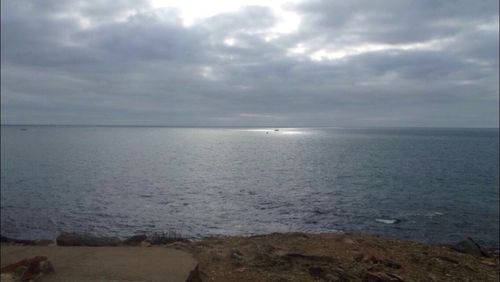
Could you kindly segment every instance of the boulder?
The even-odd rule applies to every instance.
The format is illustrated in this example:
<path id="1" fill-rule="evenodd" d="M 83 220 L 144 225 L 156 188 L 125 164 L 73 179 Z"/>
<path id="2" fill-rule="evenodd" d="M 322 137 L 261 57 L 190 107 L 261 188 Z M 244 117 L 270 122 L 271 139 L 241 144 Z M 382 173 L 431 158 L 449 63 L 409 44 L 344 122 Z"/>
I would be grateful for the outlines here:
<path id="1" fill-rule="evenodd" d="M 0 234 L 0 242 L 5 243 L 19 244 L 24 245 L 36 245 L 36 242 L 31 240 L 26 240 L 10 238 L 5 236 L 1 236 Z"/>
<path id="2" fill-rule="evenodd" d="M 200 276 L 199 265 L 197 264 L 195 268 L 191 271 L 190 272 L 188 277 L 186 281 L 187 282 L 201 282 L 202 280 Z"/>
<path id="3" fill-rule="evenodd" d="M 44 274 L 48 274 L 54 272 L 54 269 L 52 265 L 45 256 L 38 256 L 27 259 L 24 259 L 15 263 L 10 264 L 1 268 L 1 274 L 11 274 L 15 279 L 15 281 L 26 281 L 35 280 Z"/>
<path id="4" fill-rule="evenodd" d="M 122 242 L 118 238 L 110 237 L 98 237 L 88 234 L 82 234 L 62 232 L 56 239 L 57 245 L 60 246 L 91 246 L 95 247 L 106 246 L 117 246 Z"/>
<path id="5" fill-rule="evenodd" d="M 147 236 L 143 234 L 139 235 L 135 235 L 123 241 L 123 244 L 127 245 L 131 245 L 134 246 L 138 245 L 142 242 L 147 240 Z"/>
<path id="6" fill-rule="evenodd" d="M 473 240 L 472 238 L 468 237 L 466 239 L 461 241 L 456 244 L 451 246 L 452 249 L 459 252 L 474 255 L 472 256 L 483 257 L 491 257 L 491 256 L 486 250 L 482 249 L 480 245 Z"/>
<path id="7" fill-rule="evenodd" d="M 232 259 L 239 260 L 243 260 L 243 254 L 237 249 L 233 249 L 231 252 L 230 256 Z"/>

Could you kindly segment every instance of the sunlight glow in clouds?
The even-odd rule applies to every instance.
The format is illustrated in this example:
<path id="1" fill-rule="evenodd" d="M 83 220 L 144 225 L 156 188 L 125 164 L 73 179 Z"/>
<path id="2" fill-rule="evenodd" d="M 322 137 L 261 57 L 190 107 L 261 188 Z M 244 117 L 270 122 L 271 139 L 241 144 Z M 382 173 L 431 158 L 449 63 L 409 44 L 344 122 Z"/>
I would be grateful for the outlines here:
<path id="1" fill-rule="evenodd" d="M 315 61 L 332 60 L 341 59 L 350 56 L 359 55 L 364 53 L 391 50 L 395 51 L 416 50 L 439 50 L 452 40 L 448 39 L 443 39 L 441 40 L 431 40 L 426 42 L 422 42 L 409 44 L 365 44 L 357 46 L 353 46 L 337 49 L 322 49 L 309 54 L 308 54 L 311 59 Z M 294 53 L 304 53 L 305 51 L 304 47 L 300 45 L 297 48 L 289 50 Z"/>
<path id="2" fill-rule="evenodd" d="M 297 30 L 300 24 L 300 19 L 299 15 L 286 9 L 285 4 L 291 1 L 279 0 L 223 0 L 209 1 L 187 0 L 152 0 L 152 4 L 153 8 L 171 8 L 178 9 L 182 18 L 184 26 L 190 26 L 194 24 L 199 20 L 217 15 L 223 13 L 235 12 L 246 6 L 262 6 L 270 8 L 278 19 L 278 23 L 270 29 L 270 32 L 277 33 L 289 33 Z M 272 39 L 273 37 L 268 38 Z"/>
<path id="3" fill-rule="evenodd" d="M 229 46 L 234 46 L 236 42 L 237 41 L 233 38 L 228 38 L 224 40 L 224 44 L 225 44 Z"/>
<path id="4" fill-rule="evenodd" d="M 357 126 L 429 126 L 498 127 L 498 22 L 498 0 L 482 0 L 480 4 L 468 0 L 446 1 L 430 1 L 356 0 L 225 0 L 203 1 L 196 0 L 34 1 L 2 0 L 1 18 L 2 123 L 45 124 L 200 125 L 228 126 L 245 125 L 268 127 L 276 125 L 288 126 L 334 125 Z M 281 128 L 278 136 L 288 134 Z"/>
<path id="5" fill-rule="evenodd" d="M 200 68 L 200 75 L 204 78 L 208 80 L 216 80 L 217 78 L 213 69 L 211 66 L 204 66 Z"/>

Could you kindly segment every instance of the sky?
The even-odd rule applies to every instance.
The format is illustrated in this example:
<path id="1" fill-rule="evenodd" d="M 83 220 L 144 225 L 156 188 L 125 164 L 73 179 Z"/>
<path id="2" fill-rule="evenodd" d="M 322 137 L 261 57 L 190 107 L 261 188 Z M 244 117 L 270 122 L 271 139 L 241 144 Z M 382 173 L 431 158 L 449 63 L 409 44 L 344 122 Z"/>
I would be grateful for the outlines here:
<path id="1" fill-rule="evenodd" d="M 192 126 L 307 126 L 406 127 L 499 127 L 499 0 L 464 1 L 406 0 L 240 1 L 146 0 L 79 0 L 71 1 L 1 0 L 1 124 L 169 125 Z"/>

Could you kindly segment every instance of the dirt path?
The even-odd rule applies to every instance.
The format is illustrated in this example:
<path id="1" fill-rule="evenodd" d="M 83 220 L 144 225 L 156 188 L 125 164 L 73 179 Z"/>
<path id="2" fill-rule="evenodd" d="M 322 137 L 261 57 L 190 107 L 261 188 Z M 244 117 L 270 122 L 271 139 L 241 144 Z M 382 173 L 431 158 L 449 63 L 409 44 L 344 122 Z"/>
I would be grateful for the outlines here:
<path id="1" fill-rule="evenodd" d="M 19 246 L 1 245 L 1 267 L 22 259 L 37 256 L 46 256 L 55 268 L 55 272 L 42 277 L 40 281 L 147 281 L 186 281 L 190 272 L 196 267 L 197 262 L 192 255 L 186 252 L 160 246 L 146 247 L 61 247 Z"/>

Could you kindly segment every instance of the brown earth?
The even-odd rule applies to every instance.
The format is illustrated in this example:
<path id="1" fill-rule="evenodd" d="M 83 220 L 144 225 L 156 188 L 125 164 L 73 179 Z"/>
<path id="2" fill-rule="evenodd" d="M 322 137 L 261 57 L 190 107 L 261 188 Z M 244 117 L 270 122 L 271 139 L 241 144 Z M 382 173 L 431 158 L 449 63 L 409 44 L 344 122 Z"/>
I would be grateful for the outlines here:
<path id="1" fill-rule="evenodd" d="M 292 233 L 288 234 L 274 234 L 246 237 L 215 237 L 192 243 L 174 243 L 169 246 L 190 251 L 199 260 L 199 274 L 202 281 L 499 281 L 499 261 L 498 256 L 490 258 L 478 257 L 457 252 L 445 245 L 428 245 L 410 241 L 394 240 L 373 236 L 362 235 L 314 234 Z"/>
<path id="2" fill-rule="evenodd" d="M 93 281 L 100 280 L 131 281 L 184 281 L 188 275 L 192 281 L 368 281 L 500 281 L 499 262 L 498 253 L 491 258 L 477 257 L 452 250 L 450 246 L 440 245 L 428 245 L 410 241 L 396 240 L 366 235 L 276 233 L 267 235 L 215 237 L 193 242 L 185 241 L 162 245 L 153 245 L 143 242 L 134 247 L 125 246 L 111 247 L 92 247 L 24 246 L 14 243 L 2 244 L 2 267 L 23 259 L 40 255 L 47 256 L 54 266 L 55 272 L 42 277 L 41 281 Z"/>

